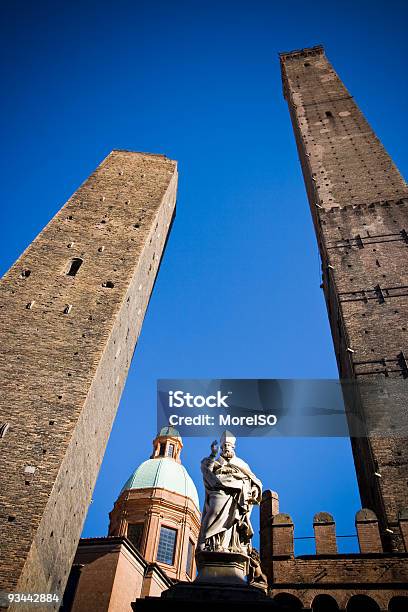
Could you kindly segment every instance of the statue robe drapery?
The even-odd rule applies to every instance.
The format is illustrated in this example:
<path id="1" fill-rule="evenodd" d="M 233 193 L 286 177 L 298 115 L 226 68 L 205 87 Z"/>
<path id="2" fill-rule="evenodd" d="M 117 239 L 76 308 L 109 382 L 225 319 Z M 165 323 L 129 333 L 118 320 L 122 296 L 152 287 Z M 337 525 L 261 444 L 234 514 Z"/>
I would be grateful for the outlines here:
<path id="1" fill-rule="evenodd" d="M 227 550 L 239 552 L 247 552 L 253 530 L 250 521 L 250 515 L 253 504 L 259 504 L 261 497 L 262 487 L 261 483 L 251 471 L 248 465 L 237 457 L 227 460 L 220 456 L 217 461 L 212 457 L 203 459 L 201 466 L 206 494 L 199 540 L 199 549 L 222 550 Z M 233 473 L 230 474 L 223 473 L 225 468 Z"/>

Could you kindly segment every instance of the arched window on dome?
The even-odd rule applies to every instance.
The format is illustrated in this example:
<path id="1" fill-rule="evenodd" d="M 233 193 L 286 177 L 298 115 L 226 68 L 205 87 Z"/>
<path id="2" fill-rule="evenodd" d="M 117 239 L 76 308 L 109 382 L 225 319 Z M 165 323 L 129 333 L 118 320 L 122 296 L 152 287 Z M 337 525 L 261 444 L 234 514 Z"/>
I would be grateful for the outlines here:
<path id="1" fill-rule="evenodd" d="M 162 442 L 159 447 L 159 451 L 158 455 L 161 456 L 165 456 L 166 445 L 167 444 Z"/>
<path id="2" fill-rule="evenodd" d="M 168 443 L 166 451 L 166 456 L 169 457 L 174 458 L 174 455 L 175 447 L 174 443 Z"/>

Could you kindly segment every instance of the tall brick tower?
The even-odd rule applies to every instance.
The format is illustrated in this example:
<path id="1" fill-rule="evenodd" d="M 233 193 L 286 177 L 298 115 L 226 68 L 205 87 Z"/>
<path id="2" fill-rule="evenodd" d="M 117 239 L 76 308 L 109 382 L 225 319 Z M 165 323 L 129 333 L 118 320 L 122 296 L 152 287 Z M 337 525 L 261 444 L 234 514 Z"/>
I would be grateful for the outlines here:
<path id="1" fill-rule="evenodd" d="M 340 376 L 360 380 L 385 377 L 408 378 L 408 344 L 406 331 L 408 315 L 407 217 L 408 197 L 407 185 L 340 79 L 327 59 L 321 46 L 280 54 L 284 96 L 288 103 L 322 261 L 323 284 Z M 408 505 L 408 443 L 406 439 L 368 436 L 364 438 L 352 438 L 352 447 L 363 506 L 375 511 L 380 521 L 382 540 L 389 550 L 403 550 L 398 527 L 398 517 Z M 361 411 L 367 416 L 370 410 L 381 408 L 381 398 L 375 408 L 362 400 Z M 404 397 L 408 399 L 408 381 Z"/>
<path id="2" fill-rule="evenodd" d="M 73 559 L 127 373 L 157 272 L 175 209 L 177 182 L 177 163 L 160 155 L 113 151 L 68 201 L 5 275 L 0 284 L 0 340 L 1 350 L 0 445 L 3 469 L 0 474 L 1 529 L 0 590 L 62 594 Z"/>

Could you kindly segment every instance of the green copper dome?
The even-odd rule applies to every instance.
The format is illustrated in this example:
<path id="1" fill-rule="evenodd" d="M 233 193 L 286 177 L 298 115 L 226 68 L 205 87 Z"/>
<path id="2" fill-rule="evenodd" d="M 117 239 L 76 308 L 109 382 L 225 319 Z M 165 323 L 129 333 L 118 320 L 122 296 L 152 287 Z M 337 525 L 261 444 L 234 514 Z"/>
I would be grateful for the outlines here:
<path id="1" fill-rule="evenodd" d="M 147 460 L 140 465 L 133 473 L 125 484 L 122 490 L 152 488 L 162 488 L 182 495 L 191 499 L 199 510 L 199 500 L 197 490 L 193 481 L 184 467 L 179 463 L 170 458 L 162 457 Z"/>

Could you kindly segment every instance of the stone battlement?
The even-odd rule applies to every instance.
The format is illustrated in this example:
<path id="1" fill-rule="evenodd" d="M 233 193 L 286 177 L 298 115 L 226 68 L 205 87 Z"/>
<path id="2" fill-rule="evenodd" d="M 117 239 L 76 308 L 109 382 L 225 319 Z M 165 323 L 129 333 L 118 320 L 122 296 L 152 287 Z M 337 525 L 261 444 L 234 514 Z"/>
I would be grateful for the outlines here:
<path id="1" fill-rule="evenodd" d="M 267 575 L 269 584 L 269 593 L 276 603 L 295 606 L 289 609 L 311 609 L 315 610 L 354 609 L 354 605 L 361 605 L 361 610 L 400 609 L 392 607 L 402 601 L 406 606 L 408 594 L 406 587 L 408 580 L 407 562 L 408 558 L 408 513 L 399 513 L 399 529 L 405 543 L 405 552 L 391 553 L 384 550 L 378 519 L 374 512 L 368 509 L 361 509 L 356 513 L 355 524 L 360 553 L 338 553 L 335 520 L 329 512 L 316 513 L 313 520 L 315 554 L 295 556 L 294 545 L 294 524 L 290 514 L 279 512 L 277 493 L 266 490 L 263 495 L 261 506 L 260 533 L 260 554 L 263 571 Z M 319 608 L 324 604 L 338 607 Z M 362 608 L 365 605 L 374 607 Z"/>
<path id="2" fill-rule="evenodd" d="M 287 52 L 280 52 L 279 57 L 283 60 L 288 60 L 307 57 L 313 56 L 320 55 L 324 54 L 324 48 L 322 44 L 309 47 L 295 50 Z"/>
<path id="3" fill-rule="evenodd" d="M 271 532 L 267 554 L 274 557 L 294 556 L 294 524 L 290 514 L 280 513 L 273 515 L 264 512 L 261 505 L 261 549 L 262 547 L 262 533 L 266 530 Z M 381 540 L 378 520 L 374 512 L 368 509 L 361 509 L 356 514 L 355 518 L 356 534 L 359 544 L 360 554 L 385 553 Z M 314 515 L 313 526 L 316 555 L 338 555 L 335 519 L 329 512 L 320 512 Z M 408 550 L 408 514 L 400 514 L 399 525 L 404 538 L 405 544 Z"/>

